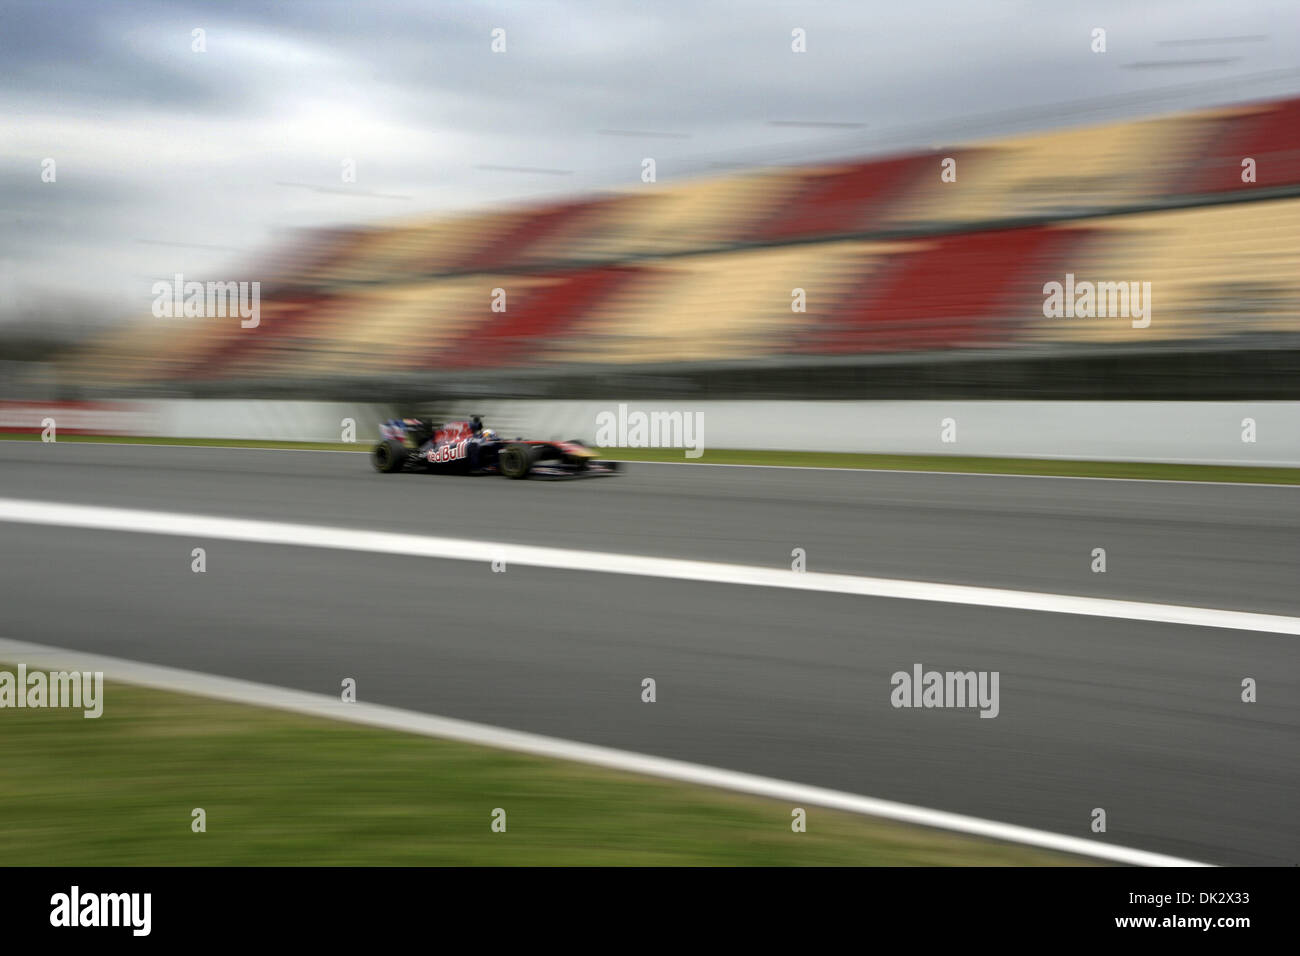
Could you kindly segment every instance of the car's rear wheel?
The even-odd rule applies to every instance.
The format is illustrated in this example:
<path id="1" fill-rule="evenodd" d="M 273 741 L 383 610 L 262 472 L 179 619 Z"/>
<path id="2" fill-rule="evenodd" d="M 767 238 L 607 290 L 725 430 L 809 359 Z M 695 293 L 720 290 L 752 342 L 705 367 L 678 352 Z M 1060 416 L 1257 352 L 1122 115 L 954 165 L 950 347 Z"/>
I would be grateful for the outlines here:
<path id="1" fill-rule="evenodd" d="M 536 447 L 525 444 L 508 444 L 498 452 L 498 468 L 502 476 L 513 479 L 519 479 L 526 478 L 537 459 L 539 452 Z"/>
<path id="2" fill-rule="evenodd" d="M 403 468 L 408 454 L 406 447 L 401 442 L 394 439 L 386 439 L 375 446 L 372 452 L 371 460 L 374 467 L 377 471 L 384 473 L 391 473 L 399 471 Z"/>

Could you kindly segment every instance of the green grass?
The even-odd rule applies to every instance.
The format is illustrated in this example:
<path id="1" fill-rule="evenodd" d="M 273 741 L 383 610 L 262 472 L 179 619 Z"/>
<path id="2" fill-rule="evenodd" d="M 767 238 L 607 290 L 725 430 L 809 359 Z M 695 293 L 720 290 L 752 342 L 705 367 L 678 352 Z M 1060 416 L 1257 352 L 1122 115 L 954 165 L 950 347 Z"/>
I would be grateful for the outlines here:
<path id="1" fill-rule="evenodd" d="M 791 807 L 778 802 L 482 747 L 119 684 L 105 688 L 103 717 L 91 721 L 76 710 L 0 710 L 0 860 L 16 865 L 1078 865 L 1076 858 L 808 806 L 808 832 L 791 832 Z M 506 810 L 507 832 L 494 834 L 489 826 L 494 807 Z M 191 810 L 206 810 L 207 832 L 191 832 Z"/>
<path id="2" fill-rule="evenodd" d="M 1300 468 L 1151 463 L 1141 462 L 1065 460 L 973 457 L 936 455 L 904 455 L 763 450 L 757 451 L 723 449 L 706 451 L 701 458 L 686 459 L 682 449 L 644 449 L 610 448 L 600 450 L 602 456 L 632 461 L 641 461 L 780 466 L 804 466 L 858 469 L 956 472 L 991 474 L 1128 478 L 1255 483 L 1300 483 Z"/>
<path id="3" fill-rule="evenodd" d="M 597 448 L 602 457 L 630 461 L 820 467 L 854 469 L 953 472 L 988 474 L 1121 478 L 1283 484 L 1300 484 L 1300 468 L 1151 463 L 1141 462 L 1064 460 L 951 456 L 722 449 L 707 451 L 700 458 L 686 458 L 682 449 Z M 272 448 L 369 452 L 369 443 L 299 442 L 200 438 L 165 438 L 117 436 L 68 436 L 59 438 L 59 442 L 84 442 L 251 448 Z M 39 434 L 0 433 L 0 440 L 39 440 Z"/>

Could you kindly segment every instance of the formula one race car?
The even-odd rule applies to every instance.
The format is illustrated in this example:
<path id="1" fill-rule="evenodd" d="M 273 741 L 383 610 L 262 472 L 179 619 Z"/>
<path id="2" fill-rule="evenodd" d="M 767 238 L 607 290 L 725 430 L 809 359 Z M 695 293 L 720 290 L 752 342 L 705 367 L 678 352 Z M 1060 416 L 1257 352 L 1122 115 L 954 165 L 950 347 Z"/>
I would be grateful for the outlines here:
<path id="1" fill-rule="evenodd" d="M 504 440 L 475 417 L 467 421 L 457 421 L 438 426 L 428 419 L 410 418 L 388 420 L 380 425 L 381 439 L 372 452 L 371 461 L 376 470 L 385 473 L 408 471 L 468 474 L 499 474 L 511 479 L 592 477 L 616 474 L 618 462 L 595 462 L 595 453 L 579 441 Z"/>

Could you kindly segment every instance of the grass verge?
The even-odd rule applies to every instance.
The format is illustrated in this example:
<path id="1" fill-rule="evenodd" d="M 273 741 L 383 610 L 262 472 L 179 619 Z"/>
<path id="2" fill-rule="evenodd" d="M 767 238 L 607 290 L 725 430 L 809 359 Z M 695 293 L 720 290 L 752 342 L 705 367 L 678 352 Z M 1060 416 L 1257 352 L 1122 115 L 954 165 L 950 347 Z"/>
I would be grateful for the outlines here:
<path id="1" fill-rule="evenodd" d="M 102 717 L 85 720 L 80 710 L 1 710 L 0 719 L 0 858 L 15 865 L 1078 865 L 1074 857 L 807 806 L 807 833 L 791 832 L 791 806 L 763 799 L 521 754 L 121 684 L 108 685 Z M 494 833 L 489 826 L 494 808 L 506 810 L 506 833 Z M 206 810 L 206 833 L 191 832 L 192 809 Z"/>
<path id="2" fill-rule="evenodd" d="M 1300 484 L 1300 468 L 1240 466 L 1014 458 L 991 458 L 937 455 L 904 455 L 763 450 L 712 450 L 695 459 L 685 459 L 682 449 L 643 449 L 612 448 L 599 450 L 603 456 L 630 461 L 817 467 L 856 469 L 955 472 L 986 474 L 1124 478 L 1253 483 Z"/>

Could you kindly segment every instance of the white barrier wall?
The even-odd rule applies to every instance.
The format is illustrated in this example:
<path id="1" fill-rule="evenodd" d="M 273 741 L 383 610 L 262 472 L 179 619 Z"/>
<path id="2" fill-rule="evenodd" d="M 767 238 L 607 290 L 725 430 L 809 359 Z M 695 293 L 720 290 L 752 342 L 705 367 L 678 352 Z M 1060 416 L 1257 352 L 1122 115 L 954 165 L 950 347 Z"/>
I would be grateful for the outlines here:
<path id="1" fill-rule="evenodd" d="M 1021 401 L 689 402 L 631 401 L 623 418 L 634 411 L 700 413 L 704 448 L 824 450 L 879 453 L 1116 460 L 1300 466 L 1300 402 L 1045 402 Z M 594 440 L 600 413 L 619 415 L 619 402 L 538 401 L 534 402 L 474 402 L 485 421 L 504 433 Z"/>
<path id="2" fill-rule="evenodd" d="M 0 431 L 42 433 L 45 421 L 54 420 L 58 433 L 286 441 L 338 442 L 342 439 L 344 419 L 355 420 L 356 440 L 368 443 L 378 439 L 378 422 L 397 413 L 388 406 L 368 404 L 237 400 L 179 400 L 53 401 L 0 401 Z"/>
<path id="3" fill-rule="evenodd" d="M 396 410 L 387 406 L 353 403 L 225 400 L 221 399 L 205 400 L 196 399 L 163 401 L 149 404 L 157 406 L 160 436 L 201 437 L 288 441 L 336 442 L 342 439 L 344 419 L 355 421 L 356 441 L 370 443 L 378 439 L 378 423 L 397 414 Z"/>
<path id="4" fill-rule="evenodd" d="M 596 444 L 601 414 L 626 421 L 635 413 L 678 413 L 699 426 L 704 449 L 768 449 L 1267 465 L 1300 467 L 1300 402 L 1058 402 L 866 401 L 842 402 L 482 401 L 475 399 L 445 410 L 449 417 L 481 413 L 485 423 L 507 437 L 576 438 Z M 0 429 L 37 431 L 46 415 L 84 424 L 111 416 L 119 433 L 181 437 L 333 442 L 341 440 L 344 418 L 356 421 L 356 441 L 367 444 L 377 439 L 377 422 L 399 414 L 394 407 L 368 404 L 193 399 L 102 403 L 0 402 Z"/>

